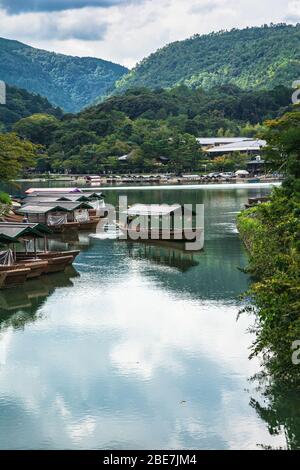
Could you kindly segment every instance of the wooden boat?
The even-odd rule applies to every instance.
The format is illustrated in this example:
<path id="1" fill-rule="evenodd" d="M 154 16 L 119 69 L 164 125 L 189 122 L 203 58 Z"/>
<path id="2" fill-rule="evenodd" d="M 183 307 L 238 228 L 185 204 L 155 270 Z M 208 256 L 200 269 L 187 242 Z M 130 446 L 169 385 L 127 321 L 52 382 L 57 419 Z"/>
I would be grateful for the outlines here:
<path id="1" fill-rule="evenodd" d="M 251 178 L 246 181 L 249 183 L 259 183 L 261 182 L 260 178 Z"/>
<path id="2" fill-rule="evenodd" d="M 1 270 L 0 274 L 2 282 L 1 289 L 10 288 L 18 286 L 23 285 L 27 279 L 27 278 L 30 273 L 30 268 L 21 268 L 14 266 L 8 266 L 4 268 L 6 269 Z M 1 276 L 2 273 L 3 276 Z"/>
<path id="3" fill-rule="evenodd" d="M 251 198 L 248 199 L 248 203 L 245 204 L 245 208 L 247 209 L 253 207 L 254 207 L 262 203 L 269 202 L 270 200 L 270 196 L 263 196 L 259 197 L 255 197 Z"/>
<path id="4" fill-rule="evenodd" d="M 19 257 L 19 263 L 15 266 L 30 267 L 31 271 L 28 276 L 28 278 L 37 277 L 43 274 L 56 273 L 65 271 L 66 268 L 73 263 L 74 259 L 74 255 L 72 254 L 68 255 L 66 251 L 66 254 L 44 257 L 38 258 L 35 261 L 30 258 L 26 259 L 26 256 L 22 257 L 23 256 Z"/>
<path id="5" fill-rule="evenodd" d="M 17 223 L 0 223 L 0 242 L 4 244 L 16 243 L 23 240 L 27 241 L 33 239 L 34 243 L 34 252 L 16 252 L 8 249 L 4 256 L 4 264 L 0 264 L 0 288 L 4 288 L 22 284 L 27 279 L 37 278 L 43 274 L 62 272 L 71 264 L 79 253 L 78 250 L 67 252 L 48 252 L 50 251 L 38 252 L 36 249 L 36 238 L 44 238 L 46 250 L 47 244 L 47 234 L 49 234 L 49 230 L 41 224 Z M 25 250 L 27 245 L 25 244 Z"/>
<path id="6" fill-rule="evenodd" d="M 27 275 L 27 279 L 35 278 L 41 276 L 45 271 L 46 273 L 48 263 L 45 259 L 45 261 L 33 259 L 30 259 L 26 260 L 22 260 L 21 262 L 17 262 L 12 265 L 8 266 L 4 265 L 0 265 L 0 273 L 3 272 L 12 271 L 18 269 L 29 269 L 29 271 Z"/>
<path id="7" fill-rule="evenodd" d="M 30 260 L 25 260 L 20 263 L 17 263 L 13 266 L 17 266 L 23 269 L 23 268 L 27 269 L 27 268 L 31 269 L 27 276 L 27 279 L 30 279 L 39 277 L 46 272 L 47 272 L 48 262 L 46 261 L 28 259 Z"/>
<path id="8" fill-rule="evenodd" d="M 0 289 L 1 289 L 5 282 L 6 277 L 7 273 L 5 272 L 0 272 Z"/>
<path id="9" fill-rule="evenodd" d="M 26 194 L 32 194 L 37 192 L 40 193 L 58 193 L 56 192 L 63 193 L 80 193 L 81 191 L 82 190 L 76 187 L 70 187 L 52 188 L 48 188 L 42 187 L 44 188 L 38 188 L 34 187 L 36 188 L 30 188 L 25 191 Z"/>
<path id="10" fill-rule="evenodd" d="M 101 219 L 100 217 L 91 217 L 89 221 L 81 222 L 79 222 L 78 230 L 87 231 L 95 231 Z"/>
<path id="11" fill-rule="evenodd" d="M 66 222 L 66 223 L 58 225 L 48 225 L 49 229 L 50 227 L 52 231 L 54 233 L 66 233 L 72 231 L 76 231 L 79 229 L 79 225 L 81 225 L 77 222 Z"/>
<path id="12" fill-rule="evenodd" d="M 49 274 L 50 273 L 55 273 L 64 271 L 68 265 L 70 265 L 73 261 L 73 256 L 62 256 L 58 257 L 55 257 L 47 259 L 47 263 L 48 263 L 45 273 Z"/>
<path id="13" fill-rule="evenodd" d="M 204 243 L 204 230 L 202 227 L 186 228 L 176 228 L 175 217 L 183 214 L 183 207 L 177 204 L 171 205 L 148 205 L 136 204 L 123 213 L 127 216 L 126 222 L 120 222 L 116 224 L 123 234 L 131 240 L 138 241 L 148 240 L 155 241 L 168 241 L 190 243 L 198 242 L 197 250 L 202 250 Z M 194 214 L 190 211 L 185 210 L 184 214 L 191 222 Z M 137 217 L 147 220 L 145 227 L 135 221 Z M 169 228 L 164 228 L 162 223 L 163 217 L 167 217 L 169 222 Z M 153 223 L 149 225 L 149 218 Z"/>
<path id="14" fill-rule="evenodd" d="M 93 209 L 92 205 L 86 202 L 58 201 L 48 201 L 50 202 L 43 201 L 39 202 L 34 200 L 33 202 L 28 202 L 18 209 L 18 213 L 23 214 L 30 223 L 42 223 L 47 226 L 54 233 L 64 233 L 72 231 L 78 231 L 81 223 L 85 223 L 89 221 L 89 219 L 80 221 L 78 218 L 78 213 L 83 213 L 88 214 L 88 211 Z"/>
<path id="15" fill-rule="evenodd" d="M 3 221 L 5 222 L 18 223 L 22 223 L 23 217 L 19 215 L 12 213 L 14 214 L 8 214 L 4 216 L 3 217 Z"/>
<path id="16" fill-rule="evenodd" d="M 65 251 L 59 252 L 60 251 L 50 252 L 52 251 L 38 252 L 35 256 L 35 252 L 21 252 L 17 253 L 17 260 L 22 260 L 31 259 L 37 256 L 39 260 L 47 260 L 56 258 L 61 257 L 72 257 L 72 262 L 73 262 L 80 252 L 80 250 L 73 250 L 69 251 Z"/>
<path id="17" fill-rule="evenodd" d="M 127 226 L 128 225 L 116 224 L 122 232 L 128 235 L 131 240 L 149 240 L 156 241 L 154 240 L 162 241 L 185 242 L 192 242 L 197 239 L 201 237 L 203 230 L 202 228 L 181 230 L 171 229 L 158 229 L 160 230 L 152 229 L 142 229 L 136 228 L 132 229 Z"/>

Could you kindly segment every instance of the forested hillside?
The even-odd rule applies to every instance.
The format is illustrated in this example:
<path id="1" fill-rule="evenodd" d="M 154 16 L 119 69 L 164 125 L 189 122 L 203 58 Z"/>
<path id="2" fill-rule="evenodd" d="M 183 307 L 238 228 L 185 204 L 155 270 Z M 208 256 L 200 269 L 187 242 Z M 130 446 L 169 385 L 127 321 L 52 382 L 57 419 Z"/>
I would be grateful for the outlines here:
<path id="1" fill-rule="evenodd" d="M 6 86 L 6 105 L 0 105 L 0 132 L 11 130 L 13 124 L 20 120 L 20 119 L 36 113 L 46 113 L 60 118 L 63 114 L 60 108 L 56 108 L 50 104 L 46 98 L 30 93 L 25 90 L 10 86 Z"/>
<path id="2" fill-rule="evenodd" d="M 128 71 L 125 67 L 99 59 L 87 57 L 83 58 L 67 56 L 33 48 L 19 42 L 0 38 L 0 79 L 7 83 L 47 97 L 51 103 L 69 112 L 75 112 L 92 103 L 95 99 L 106 95 L 112 88 L 118 79 Z"/>
<path id="3" fill-rule="evenodd" d="M 207 132 L 216 132 L 222 125 L 222 119 L 241 122 L 249 122 L 253 124 L 275 117 L 280 113 L 281 108 L 285 108 L 291 104 L 291 90 L 280 85 L 272 90 L 259 90 L 245 91 L 234 85 L 223 85 L 225 86 L 214 87 L 208 91 L 203 89 L 194 90 L 182 85 L 170 90 L 157 89 L 151 90 L 145 88 L 131 89 L 121 95 L 112 96 L 97 106 L 82 112 L 82 115 L 88 115 L 92 112 L 103 112 L 119 111 L 123 112 L 132 119 L 140 118 L 149 119 L 164 119 L 168 117 L 184 115 L 191 121 L 196 120 L 194 130 L 195 135 L 201 134 L 202 129 Z M 230 126 L 226 126 L 229 131 Z"/>
<path id="4" fill-rule="evenodd" d="M 187 40 L 175 42 L 162 48 L 145 59 L 117 83 L 118 90 L 140 86 L 155 88 L 159 87 L 168 88 L 183 83 L 191 87 L 201 87 L 210 88 L 217 85 L 229 84 L 235 84 L 244 89 L 265 88 L 271 89 L 280 84 L 288 87 L 300 77 L 300 25 L 292 26 L 282 24 L 272 26 L 254 27 L 241 30 L 235 29 L 228 32 L 219 32 L 201 36 L 197 35 Z"/>
<path id="5" fill-rule="evenodd" d="M 155 168 L 163 156 L 172 170 L 180 171 L 197 168 L 202 157 L 196 140 L 196 136 L 233 135 L 255 136 L 261 129 L 261 124 L 265 119 L 280 116 L 288 109 L 291 101 L 291 90 L 280 87 L 268 92 L 246 92 L 234 86 L 228 86 L 215 89 L 211 92 L 200 90 L 192 90 L 182 86 L 172 90 L 158 90 L 152 91 L 145 89 L 128 91 L 124 96 L 113 97 L 98 106 L 92 107 L 76 115 L 65 115 L 60 119 L 43 114 L 38 114 L 22 119 L 14 125 L 13 130 L 21 137 L 44 146 L 47 153 L 40 158 L 38 164 L 38 171 L 59 171 L 66 170 L 76 173 L 98 173 L 104 171 L 118 169 L 125 165 L 117 158 L 128 155 L 125 168 L 145 171 Z M 225 167 L 232 168 L 232 162 L 227 162 Z"/>

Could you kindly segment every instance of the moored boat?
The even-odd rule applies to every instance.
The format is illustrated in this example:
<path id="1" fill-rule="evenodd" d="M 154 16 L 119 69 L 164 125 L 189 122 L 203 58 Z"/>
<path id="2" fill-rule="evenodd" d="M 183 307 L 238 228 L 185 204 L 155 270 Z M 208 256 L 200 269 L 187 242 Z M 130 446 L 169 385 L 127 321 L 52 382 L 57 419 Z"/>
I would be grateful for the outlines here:
<path id="1" fill-rule="evenodd" d="M 94 231 L 99 223 L 107 217 L 107 213 L 101 195 L 94 193 L 89 196 L 83 195 L 70 196 L 60 195 L 50 197 L 28 196 L 24 199 L 25 204 L 17 212 L 21 214 L 31 223 L 42 223 L 49 227 L 55 233 L 65 233 L 83 230 L 87 231 L 89 230 Z"/>
<path id="2" fill-rule="evenodd" d="M 6 269 L 0 272 L 0 279 L 2 280 L 2 285 L 0 282 L 0 288 L 2 289 L 16 287 L 24 284 L 28 277 L 31 271 L 30 268 L 20 268 L 15 266 L 11 266 L 9 267 L 5 267 Z M 2 273 L 3 276 L 1 276 Z"/>
<path id="3" fill-rule="evenodd" d="M 257 206 L 257 205 L 270 201 L 270 196 L 262 196 L 260 197 L 256 197 L 248 198 L 248 203 L 245 204 L 245 207 L 246 209 Z"/>
<path id="4" fill-rule="evenodd" d="M 65 270 L 67 266 L 71 265 L 74 261 L 76 257 L 80 252 L 79 250 L 72 250 L 74 251 L 58 252 L 37 252 L 38 259 L 45 264 L 43 273 L 54 273 L 61 272 Z M 32 256 L 35 254 L 31 252 L 29 253 L 25 253 L 17 253 L 17 259 L 21 262 L 32 262 Z"/>
<path id="5" fill-rule="evenodd" d="M 47 250 L 48 243 L 47 236 L 52 233 L 48 228 L 41 224 L 0 222 L 0 244 L 7 245 L 8 249 L 1 252 L 0 261 L 0 288 L 4 288 L 22 284 L 28 279 L 36 278 L 44 274 L 55 273 L 64 271 L 74 261 L 75 257 L 79 254 L 78 250 L 59 252 L 51 252 Z M 41 252 L 37 251 L 37 238 L 44 238 L 45 251 Z M 16 251 L 16 244 L 23 243 L 25 251 Z M 28 251 L 28 243 L 33 241 L 34 251 Z M 8 248 L 11 244 L 12 249 Z"/>
<path id="6" fill-rule="evenodd" d="M 73 256 L 61 256 L 59 257 L 48 258 L 47 261 L 47 267 L 45 273 L 49 274 L 50 273 L 56 273 L 64 271 L 68 265 L 70 265 L 73 261 Z"/>
<path id="7" fill-rule="evenodd" d="M 131 240 L 138 241 L 148 240 L 155 241 L 168 241 L 190 243 L 197 242 L 197 250 L 201 250 L 204 245 L 204 227 L 193 226 L 193 217 L 195 214 L 191 211 L 178 204 L 168 205 L 151 205 L 135 204 L 123 212 L 123 220 L 117 224 L 118 227 L 125 236 Z"/>
<path id="8" fill-rule="evenodd" d="M 36 278 L 47 272 L 48 262 L 37 259 L 30 259 L 28 260 L 24 260 L 21 262 L 17 262 L 13 265 L 22 269 L 30 269 L 30 271 L 27 276 L 27 280 L 28 279 Z"/>
<path id="9" fill-rule="evenodd" d="M 5 272 L 0 272 L 0 290 L 4 284 L 6 277 L 7 273 Z"/>
<path id="10" fill-rule="evenodd" d="M 69 251 L 52 251 L 54 252 L 49 251 L 37 252 L 37 257 L 42 260 L 46 260 L 61 257 L 72 257 L 73 262 L 80 252 L 80 250 L 71 250 Z M 17 259 L 20 260 L 24 260 L 29 259 L 35 256 L 34 252 L 21 252 L 17 253 Z"/>

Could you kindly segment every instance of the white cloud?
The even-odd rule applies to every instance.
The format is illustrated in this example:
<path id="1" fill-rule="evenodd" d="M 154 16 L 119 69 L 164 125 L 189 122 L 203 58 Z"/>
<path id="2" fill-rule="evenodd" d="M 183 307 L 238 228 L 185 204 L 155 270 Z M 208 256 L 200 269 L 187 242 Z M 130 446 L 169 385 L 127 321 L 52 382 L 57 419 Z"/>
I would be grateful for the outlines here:
<path id="1" fill-rule="evenodd" d="M 222 29 L 281 22 L 285 20 L 295 21 L 299 15 L 299 0 L 290 1 L 287 8 L 286 4 L 280 0 L 239 0 L 191 0 L 187 1 L 177 0 L 144 0 L 140 1 L 127 2 L 107 8 L 86 8 L 56 12 L 22 13 L 18 15 L 10 16 L 4 10 L 0 10 L 0 28 L 2 36 L 23 41 L 37 47 L 73 55 L 94 56 L 118 62 L 128 66 L 133 66 L 136 62 L 167 43 L 177 40 L 181 40 L 197 33 L 206 33 Z"/>
<path id="2" fill-rule="evenodd" d="M 287 13 L 288 11 L 287 20 L 295 22 L 298 21 L 300 21 L 300 0 L 293 0 L 289 2 L 288 1 Z"/>

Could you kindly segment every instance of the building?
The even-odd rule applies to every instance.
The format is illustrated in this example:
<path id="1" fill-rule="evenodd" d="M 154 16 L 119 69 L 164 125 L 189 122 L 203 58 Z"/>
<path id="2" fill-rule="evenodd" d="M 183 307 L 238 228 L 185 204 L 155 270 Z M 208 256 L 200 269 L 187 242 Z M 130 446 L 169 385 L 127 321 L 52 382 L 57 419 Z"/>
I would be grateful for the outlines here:
<path id="1" fill-rule="evenodd" d="M 245 140 L 231 143 L 223 145 L 215 145 L 204 150 L 206 153 L 212 156 L 218 156 L 232 153 L 236 152 L 243 153 L 251 155 L 252 154 L 256 154 L 261 151 L 263 147 L 265 147 L 267 143 L 265 140 L 261 140 L 257 139 L 258 140 Z"/>
<path id="2" fill-rule="evenodd" d="M 265 173 L 265 160 L 261 159 L 261 157 L 260 156 L 256 156 L 256 157 L 247 162 L 247 171 L 252 175 L 260 175 L 264 173 Z"/>
<path id="3" fill-rule="evenodd" d="M 252 140 L 251 138 L 239 137 L 211 137 L 207 138 L 198 138 L 196 139 L 201 146 L 206 148 L 215 147 L 221 145 L 233 144 L 235 143 Z"/>

